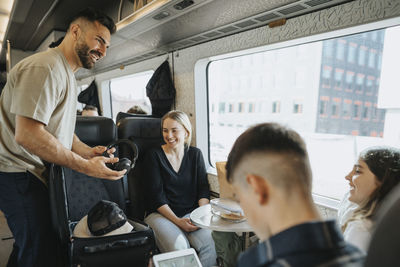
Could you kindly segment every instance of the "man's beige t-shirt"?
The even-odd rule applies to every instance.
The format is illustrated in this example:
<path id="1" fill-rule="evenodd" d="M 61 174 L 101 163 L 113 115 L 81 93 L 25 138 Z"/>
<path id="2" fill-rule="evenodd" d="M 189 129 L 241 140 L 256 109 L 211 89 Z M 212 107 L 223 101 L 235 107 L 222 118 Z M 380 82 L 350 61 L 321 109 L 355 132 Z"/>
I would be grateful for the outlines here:
<path id="1" fill-rule="evenodd" d="M 1 124 L 0 135 L 0 171 L 5 172 L 22 172 L 29 171 L 46 183 L 47 179 L 45 172 L 45 167 L 43 161 L 37 156 L 27 151 L 15 141 L 15 120 L 17 115 L 31 118 L 44 124 L 46 130 L 59 140 L 66 148 L 71 149 L 72 145 L 76 118 L 77 92 L 77 87 L 74 74 L 67 61 L 60 49 L 54 48 L 31 56 L 21 61 L 12 69 L 7 78 L 7 82 L 0 98 L 0 120 Z"/>

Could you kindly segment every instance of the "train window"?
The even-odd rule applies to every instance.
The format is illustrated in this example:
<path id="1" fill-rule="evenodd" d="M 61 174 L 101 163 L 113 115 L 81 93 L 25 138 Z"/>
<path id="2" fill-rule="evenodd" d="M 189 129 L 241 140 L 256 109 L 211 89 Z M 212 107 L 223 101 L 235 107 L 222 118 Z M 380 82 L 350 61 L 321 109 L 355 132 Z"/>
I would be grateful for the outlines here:
<path id="1" fill-rule="evenodd" d="M 395 87 L 397 63 L 392 54 L 400 44 L 400 26 L 355 34 L 309 43 L 255 52 L 222 56 L 210 61 L 207 68 L 209 136 L 209 157 L 211 166 L 217 161 L 225 161 L 233 143 L 242 132 L 252 125 L 263 122 L 277 122 L 285 124 L 299 132 L 306 140 L 313 172 L 313 194 L 339 200 L 349 188 L 344 176 L 352 167 L 360 151 L 366 147 L 385 144 L 397 146 L 400 142 L 400 114 L 397 110 L 400 106 L 395 100 L 399 97 Z M 244 108 L 247 101 L 248 109 Z"/>
<path id="2" fill-rule="evenodd" d="M 149 100 L 146 94 L 146 86 L 152 75 L 153 75 L 154 71 L 147 71 L 132 75 L 111 79 L 110 84 L 110 88 L 112 115 L 115 121 L 118 112 L 127 112 L 129 108 L 135 105 L 138 105 L 149 114 L 151 114 L 151 105 Z"/>

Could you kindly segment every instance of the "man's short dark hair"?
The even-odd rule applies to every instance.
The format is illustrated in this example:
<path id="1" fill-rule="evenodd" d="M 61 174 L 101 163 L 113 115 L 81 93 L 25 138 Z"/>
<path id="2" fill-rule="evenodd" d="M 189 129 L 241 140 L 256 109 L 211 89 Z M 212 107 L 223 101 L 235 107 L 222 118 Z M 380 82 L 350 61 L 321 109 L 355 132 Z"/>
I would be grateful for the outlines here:
<path id="1" fill-rule="evenodd" d="M 111 34 L 115 33 L 116 29 L 116 27 L 114 21 L 109 16 L 102 12 L 98 10 L 89 7 L 81 11 L 72 18 L 70 24 L 76 20 L 76 19 L 83 18 L 91 22 L 95 22 L 96 21 L 103 25 L 104 26 L 109 30 Z"/>
<path id="2" fill-rule="evenodd" d="M 298 156 L 303 159 L 308 159 L 305 143 L 304 142 L 297 132 L 276 123 L 264 123 L 251 127 L 238 137 L 238 138 L 235 142 L 231 151 L 229 154 L 226 166 L 227 174 L 227 180 L 232 183 L 232 176 L 234 170 L 245 156 L 254 153 L 266 153 L 289 154 L 294 156 Z"/>

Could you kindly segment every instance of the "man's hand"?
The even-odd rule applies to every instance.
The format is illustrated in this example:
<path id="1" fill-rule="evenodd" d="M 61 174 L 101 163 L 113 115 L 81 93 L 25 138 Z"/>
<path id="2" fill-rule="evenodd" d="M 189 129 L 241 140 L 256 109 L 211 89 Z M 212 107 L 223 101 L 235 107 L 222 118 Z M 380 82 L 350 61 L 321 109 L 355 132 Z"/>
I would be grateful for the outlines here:
<path id="1" fill-rule="evenodd" d="M 109 158 L 101 156 L 96 156 L 98 157 L 94 157 L 87 161 L 87 163 L 86 170 L 82 171 L 86 174 L 90 176 L 111 180 L 117 180 L 123 177 L 126 172 L 126 170 L 119 171 L 115 171 L 109 168 L 104 164 L 109 163 L 115 163 L 119 161 L 119 159 L 117 158 Z"/>
<path id="2" fill-rule="evenodd" d="M 92 158 L 98 156 L 102 156 L 105 151 L 106 151 L 106 147 L 104 146 L 96 146 L 91 149 L 91 154 L 90 152 L 89 158 Z M 108 157 L 113 158 L 114 156 L 115 151 L 116 151 L 115 147 L 110 148 L 112 149 L 107 150 Z"/>
<path id="3" fill-rule="evenodd" d="M 91 147 L 80 141 L 80 140 L 76 134 L 74 134 L 72 149 L 72 151 L 78 154 L 84 158 L 86 159 L 90 159 L 97 156 L 102 156 L 105 151 L 106 151 L 106 147 L 104 146 L 99 146 Z M 110 158 L 114 157 L 113 153 L 117 150 L 114 147 L 110 149 L 107 152 Z"/>

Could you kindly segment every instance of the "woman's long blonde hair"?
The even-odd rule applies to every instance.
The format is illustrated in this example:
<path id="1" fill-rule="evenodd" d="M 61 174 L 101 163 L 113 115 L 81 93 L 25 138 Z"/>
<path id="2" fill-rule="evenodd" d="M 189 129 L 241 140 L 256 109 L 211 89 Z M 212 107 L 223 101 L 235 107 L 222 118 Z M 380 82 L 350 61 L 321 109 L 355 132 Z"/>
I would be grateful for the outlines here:
<path id="1" fill-rule="evenodd" d="M 161 120 L 161 128 L 163 128 L 163 124 L 165 120 L 165 119 L 169 118 L 176 121 L 182 125 L 188 134 L 186 138 L 185 139 L 185 145 L 188 149 L 191 143 L 192 133 L 192 127 L 188 116 L 184 112 L 177 110 L 173 110 L 171 111 L 170 111 L 163 116 Z"/>

